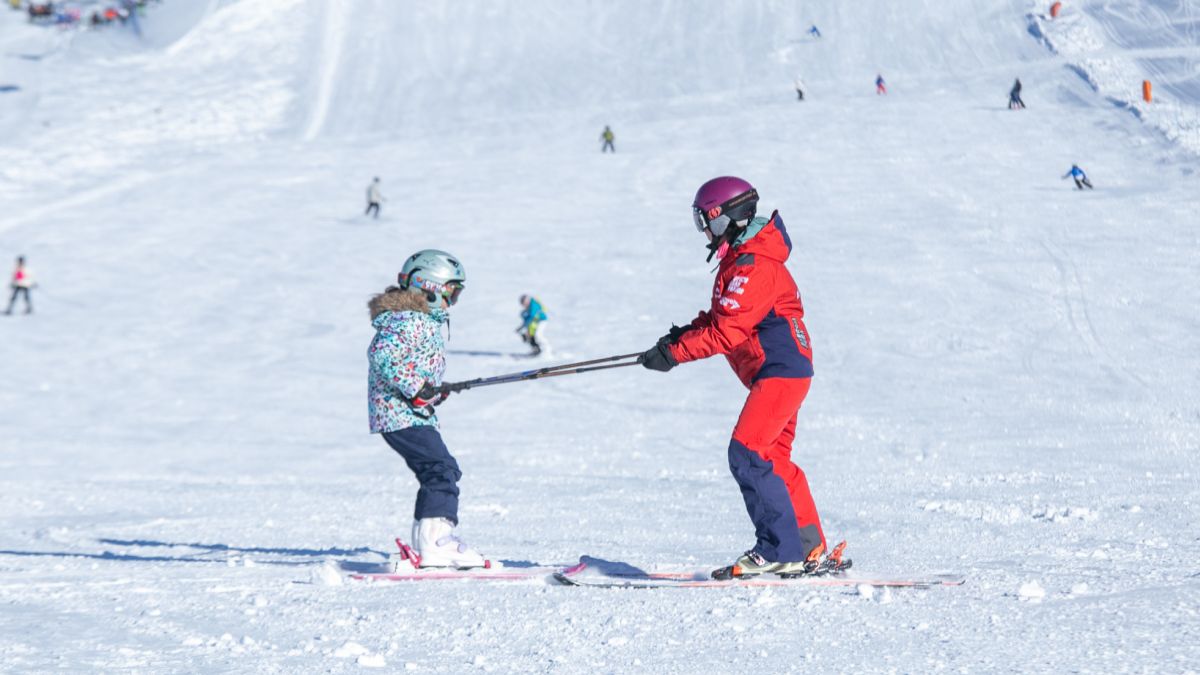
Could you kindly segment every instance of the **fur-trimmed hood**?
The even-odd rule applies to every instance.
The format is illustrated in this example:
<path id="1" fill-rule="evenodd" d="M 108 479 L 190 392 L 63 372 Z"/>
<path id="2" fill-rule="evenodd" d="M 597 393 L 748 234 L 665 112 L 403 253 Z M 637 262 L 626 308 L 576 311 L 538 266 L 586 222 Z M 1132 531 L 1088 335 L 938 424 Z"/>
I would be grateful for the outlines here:
<path id="1" fill-rule="evenodd" d="M 392 285 L 382 293 L 376 295 L 369 300 L 368 305 L 371 320 L 374 321 L 381 314 L 388 311 L 395 312 L 411 311 L 429 314 L 431 310 L 423 294 L 400 289 Z"/>

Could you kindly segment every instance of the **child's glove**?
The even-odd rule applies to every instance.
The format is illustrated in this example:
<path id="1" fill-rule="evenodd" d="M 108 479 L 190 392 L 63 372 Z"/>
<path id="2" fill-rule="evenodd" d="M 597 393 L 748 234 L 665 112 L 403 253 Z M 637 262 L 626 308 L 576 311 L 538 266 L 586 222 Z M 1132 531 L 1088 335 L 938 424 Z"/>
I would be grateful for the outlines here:
<path id="1" fill-rule="evenodd" d="M 435 387 L 435 386 L 427 382 L 413 399 L 412 398 L 409 402 L 414 414 L 424 418 L 432 417 L 435 412 L 435 407 L 439 405 L 447 399 L 451 392 L 445 385 Z"/>

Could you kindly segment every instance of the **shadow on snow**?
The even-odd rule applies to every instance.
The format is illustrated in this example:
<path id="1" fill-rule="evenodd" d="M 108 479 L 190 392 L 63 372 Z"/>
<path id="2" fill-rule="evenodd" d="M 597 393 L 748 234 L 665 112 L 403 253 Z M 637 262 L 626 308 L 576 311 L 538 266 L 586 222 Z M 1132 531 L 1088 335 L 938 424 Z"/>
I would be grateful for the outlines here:
<path id="1" fill-rule="evenodd" d="M 199 549 L 195 552 L 178 555 L 141 555 L 108 551 L 93 553 L 77 551 L 34 551 L 0 550 L 0 556 L 70 558 L 131 562 L 161 562 L 214 563 L 227 564 L 228 557 L 209 557 L 215 554 L 257 555 L 271 555 L 290 556 L 301 560 L 255 560 L 255 563 L 271 565 L 297 566 L 319 563 L 330 557 L 373 554 L 386 558 L 388 553 L 365 547 L 351 549 L 341 548 L 330 548 L 320 549 L 296 548 L 242 547 L 219 544 L 167 542 L 151 540 L 129 540 L 102 538 L 95 541 L 100 544 L 125 547 Z"/>

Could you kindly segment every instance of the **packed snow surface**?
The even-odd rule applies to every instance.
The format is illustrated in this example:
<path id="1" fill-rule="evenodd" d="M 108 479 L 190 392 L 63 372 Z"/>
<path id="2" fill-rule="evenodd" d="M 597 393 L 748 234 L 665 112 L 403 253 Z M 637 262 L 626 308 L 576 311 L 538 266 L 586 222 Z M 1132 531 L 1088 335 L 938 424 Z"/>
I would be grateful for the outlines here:
<path id="1" fill-rule="evenodd" d="M 0 10 L 0 265 L 24 253 L 38 281 L 34 314 L 0 318 L 0 670 L 19 672 L 673 672 L 1200 671 L 1200 466 L 1200 177 L 1187 123 L 1200 101 L 1195 1 L 1069 2 L 1058 24 L 1026 0 L 808 2 L 393 2 L 389 0 L 193 0 L 164 3 L 145 18 L 141 41 L 123 31 L 57 33 Z M 459 254 L 470 278 L 451 322 L 450 380 L 641 350 L 709 303 L 711 272 L 688 210 L 696 186 L 720 174 L 744 175 L 783 216 L 796 246 L 789 265 L 803 293 L 818 373 L 801 414 L 794 458 L 807 472 L 830 539 L 847 539 L 857 569 L 876 574 L 965 573 L 966 586 L 919 591 L 876 588 L 611 591 L 526 582 L 361 583 L 346 573 L 380 563 L 410 526 L 415 480 L 366 423 L 366 299 L 389 283 L 410 251 L 437 246 Z M 657 571 L 723 565 L 752 544 L 753 533 L 726 465 L 726 445 L 745 392 L 716 358 L 662 374 L 633 368 L 463 392 L 441 407 L 444 436 L 463 467 L 462 534 L 507 567 L 574 563 L 582 554 Z M 529 292 L 547 305 L 550 351 L 536 360 L 516 359 L 517 295 Z M 380 175 L 386 201 L 379 221 L 360 216 L 369 179 Z M 1135 104 L 1144 78 L 1162 79 L 1163 108 Z M 1097 189 L 1081 192 L 1061 178 L 1073 162 L 1085 168 Z M 1024 81 L 1025 111 L 1003 106 L 1014 77 Z M 603 125 L 615 130 L 617 154 L 599 153 Z M 801 104 L 790 87 L 799 76 L 809 87 Z M 890 85 L 887 97 L 873 93 L 877 73 Z"/>

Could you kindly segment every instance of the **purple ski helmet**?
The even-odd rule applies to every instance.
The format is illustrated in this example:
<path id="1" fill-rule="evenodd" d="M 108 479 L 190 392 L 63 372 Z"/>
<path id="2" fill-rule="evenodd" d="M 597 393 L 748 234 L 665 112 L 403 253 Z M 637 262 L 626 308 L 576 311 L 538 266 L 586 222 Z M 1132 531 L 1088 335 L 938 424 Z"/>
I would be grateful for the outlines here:
<path id="1" fill-rule="evenodd" d="M 707 228 L 716 239 L 722 237 L 731 225 L 743 224 L 754 217 L 759 194 L 750 183 L 740 178 L 729 176 L 724 176 L 711 179 L 698 188 L 693 204 L 693 212 L 694 222 L 698 231 L 702 232 Z"/>

